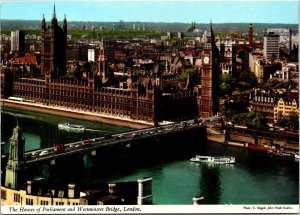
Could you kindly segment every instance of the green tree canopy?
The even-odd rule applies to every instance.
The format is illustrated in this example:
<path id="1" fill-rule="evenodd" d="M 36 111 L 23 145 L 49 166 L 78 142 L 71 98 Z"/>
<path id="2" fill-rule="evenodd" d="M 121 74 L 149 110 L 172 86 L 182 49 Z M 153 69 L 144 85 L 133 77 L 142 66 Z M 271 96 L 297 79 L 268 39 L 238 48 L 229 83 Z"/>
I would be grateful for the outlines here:
<path id="1" fill-rule="evenodd" d="M 293 130 L 297 130 L 299 127 L 299 117 L 297 113 L 293 112 L 291 112 L 288 118 L 288 122 L 287 123 L 290 129 Z"/>
<path id="2" fill-rule="evenodd" d="M 277 78 L 272 78 L 268 80 L 267 81 L 265 85 L 265 87 L 269 88 L 270 89 L 275 89 L 282 88 L 283 86 L 283 81 L 281 79 Z"/>
<path id="3" fill-rule="evenodd" d="M 233 122 L 236 124 L 243 125 L 260 129 L 265 127 L 266 125 L 266 120 L 262 113 L 258 112 L 255 112 L 251 111 L 251 112 L 239 114 L 234 115 L 232 118 Z"/>
<path id="4" fill-rule="evenodd" d="M 245 71 L 247 72 L 242 72 L 238 80 L 240 82 L 245 82 L 249 84 L 250 89 L 256 86 L 257 84 L 257 79 L 254 73 L 249 71 Z"/>
<path id="5" fill-rule="evenodd" d="M 199 78 L 198 72 L 197 69 L 193 68 L 187 68 L 189 69 L 184 69 L 182 73 L 176 77 L 176 80 L 179 81 L 186 82 L 189 77 L 189 88 L 190 90 L 194 88 L 196 85 L 200 83 Z"/>
<path id="6" fill-rule="evenodd" d="M 231 95 L 233 90 L 235 89 L 236 85 L 236 78 L 234 78 L 229 74 L 225 73 L 221 75 L 219 80 L 220 80 L 219 88 L 220 92 L 221 97 L 222 96 L 227 95 Z"/>

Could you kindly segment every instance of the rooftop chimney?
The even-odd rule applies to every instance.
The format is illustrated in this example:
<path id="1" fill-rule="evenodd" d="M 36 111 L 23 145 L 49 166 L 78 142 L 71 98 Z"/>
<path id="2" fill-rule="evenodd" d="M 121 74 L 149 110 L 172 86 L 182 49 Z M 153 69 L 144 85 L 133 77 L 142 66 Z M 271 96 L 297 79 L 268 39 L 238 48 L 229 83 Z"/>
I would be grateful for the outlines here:
<path id="1" fill-rule="evenodd" d="M 32 181 L 27 181 L 27 194 L 31 195 L 32 193 Z"/>
<path id="2" fill-rule="evenodd" d="M 116 184 L 112 183 L 110 183 L 108 184 L 109 188 L 109 193 L 112 194 L 116 192 Z"/>
<path id="3" fill-rule="evenodd" d="M 74 198 L 75 196 L 75 184 L 68 184 L 68 198 Z"/>

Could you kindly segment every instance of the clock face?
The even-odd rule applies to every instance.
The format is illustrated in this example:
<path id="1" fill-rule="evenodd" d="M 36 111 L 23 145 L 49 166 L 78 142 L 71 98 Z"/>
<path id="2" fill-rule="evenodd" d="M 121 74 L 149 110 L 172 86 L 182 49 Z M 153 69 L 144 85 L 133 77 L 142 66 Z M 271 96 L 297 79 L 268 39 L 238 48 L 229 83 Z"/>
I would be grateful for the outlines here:
<path id="1" fill-rule="evenodd" d="M 207 57 L 204 57 L 203 61 L 204 59 L 204 64 L 208 64 L 209 62 L 209 57 L 205 56 Z"/>

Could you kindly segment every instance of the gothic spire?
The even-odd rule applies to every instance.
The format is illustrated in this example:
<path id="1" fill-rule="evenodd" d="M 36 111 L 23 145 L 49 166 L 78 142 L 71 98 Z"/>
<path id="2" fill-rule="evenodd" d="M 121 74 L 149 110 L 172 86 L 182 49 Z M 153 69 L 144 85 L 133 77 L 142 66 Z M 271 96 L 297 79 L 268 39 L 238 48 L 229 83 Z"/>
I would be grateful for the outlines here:
<path id="1" fill-rule="evenodd" d="M 64 14 L 64 18 L 63 23 L 64 26 L 67 26 L 67 23 L 66 14 Z"/>
<path id="2" fill-rule="evenodd" d="M 56 18 L 55 3 L 54 2 L 53 16 L 53 18 Z"/>
<path id="3" fill-rule="evenodd" d="M 53 16 L 51 21 L 52 27 L 57 26 L 57 22 L 58 24 L 56 16 L 55 3 L 54 5 L 53 12 Z"/>
<path id="4" fill-rule="evenodd" d="M 42 23 L 41 26 L 42 24 L 42 29 L 45 29 L 46 28 L 46 24 L 44 14 L 43 15 Z"/>
<path id="5" fill-rule="evenodd" d="M 211 38 L 211 43 L 214 43 L 215 41 L 215 37 L 212 26 L 212 22 L 210 19 L 210 24 Z"/>

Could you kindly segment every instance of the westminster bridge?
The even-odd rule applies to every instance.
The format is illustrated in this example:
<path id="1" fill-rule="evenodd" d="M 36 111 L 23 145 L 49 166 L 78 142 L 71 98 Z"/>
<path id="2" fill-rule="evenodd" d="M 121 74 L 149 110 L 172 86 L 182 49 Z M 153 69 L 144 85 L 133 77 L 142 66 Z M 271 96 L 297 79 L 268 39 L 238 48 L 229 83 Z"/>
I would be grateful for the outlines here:
<path id="1" fill-rule="evenodd" d="M 180 147 L 183 149 L 190 146 L 192 144 L 197 147 L 201 141 L 205 143 L 207 138 L 206 131 L 206 122 L 210 122 L 216 118 L 208 118 L 206 119 L 199 119 L 183 121 L 176 123 L 172 123 L 155 127 L 140 129 L 134 131 L 126 132 L 110 135 L 105 135 L 100 137 L 68 143 L 61 146 L 55 146 L 26 152 L 25 155 L 26 164 L 36 163 L 41 161 L 50 160 L 54 161 L 56 158 L 60 158 L 68 156 L 86 154 L 95 155 L 103 148 L 108 147 L 129 150 L 132 148 L 142 148 L 154 142 L 158 148 L 159 148 L 168 142 L 168 146 L 172 151 L 172 146 L 175 146 L 175 140 L 181 140 Z M 162 142 L 162 144 L 156 144 Z"/>

